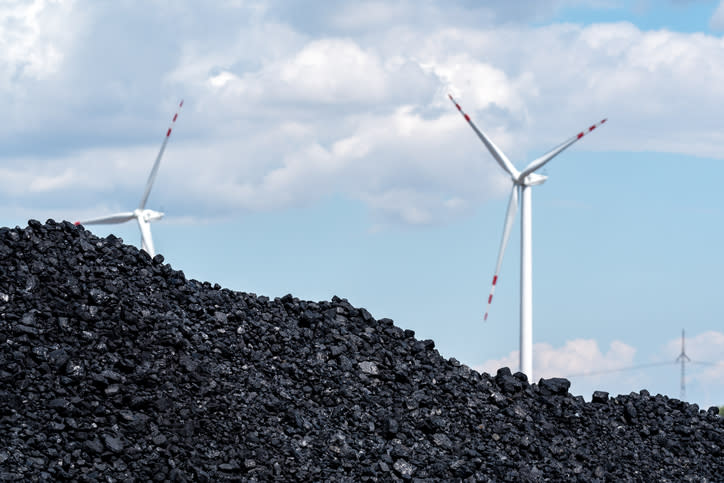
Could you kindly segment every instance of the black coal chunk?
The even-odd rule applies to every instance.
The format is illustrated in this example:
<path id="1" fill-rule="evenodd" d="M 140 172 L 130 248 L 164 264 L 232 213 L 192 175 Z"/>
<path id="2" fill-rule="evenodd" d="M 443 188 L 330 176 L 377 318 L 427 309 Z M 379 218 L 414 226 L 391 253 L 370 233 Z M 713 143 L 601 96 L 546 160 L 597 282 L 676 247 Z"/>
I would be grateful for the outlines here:
<path id="1" fill-rule="evenodd" d="M 592 402 L 595 403 L 600 403 L 602 404 L 607 402 L 608 401 L 609 393 L 604 391 L 594 391 L 594 392 L 592 396 Z"/>
<path id="2" fill-rule="evenodd" d="M 570 386 L 570 381 L 564 378 L 552 378 L 548 379 L 540 379 L 539 384 L 540 392 L 546 395 L 566 395 Z"/>
<path id="3" fill-rule="evenodd" d="M 524 375 L 502 367 L 493 378 L 439 355 L 432 340 L 416 340 L 414 331 L 397 328 L 391 319 L 378 319 L 340 297 L 313 303 L 289 295 L 272 299 L 185 278 L 159 255 L 153 258 L 115 237 L 99 238 L 83 228 L 50 220 L 44 224 L 32 220 L 26 228 L 0 228 L 0 480 L 31 481 L 625 481 L 720 481 L 724 472 L 724 423 L 714 407 L 707 411 L 681 401 L 644 391 L 614 397 L 597 390 L 589 403 L 569 393 L 570 382 L 558 377 L 531 384 Z"/>

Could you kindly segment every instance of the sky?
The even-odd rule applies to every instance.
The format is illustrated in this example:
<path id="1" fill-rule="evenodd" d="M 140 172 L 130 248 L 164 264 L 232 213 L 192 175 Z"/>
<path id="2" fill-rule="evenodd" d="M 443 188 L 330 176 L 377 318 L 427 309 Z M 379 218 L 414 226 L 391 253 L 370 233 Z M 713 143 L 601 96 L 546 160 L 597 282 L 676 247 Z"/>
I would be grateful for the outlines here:
<path id="1" fill-rule="evenodd" d="M 519 306 L 519 226 L 513 230 L 488 321 L 483 318 L 500 241 L 511 183 L 447 98 L 449 92 L 518 168 L 605 116 L 609 121 L 542 168 L 549 180 L 533 189 L 533 301 L 534 377 L 570 377 L 571 392 L 589 399 L 594 389 L 622 395 L 643 389 L 680 398 L 681 331 L 686 330 L 686 399 L 701 406 L 724 405 L 724 252 L 724 194 L 724 133 L 720 115 L 724 97 L 724 1 L 575 0 L 502 2 L 414 0 L 382 1 L 241 0 L 179 1 L 0 0 L 0 100 L 4 112 L 0 143 L 0 225 L 25 227 L 28 219 L 81 220 L 135 209 L 176 106 L 184 100 L 147 206 L 166 214 L 151 226 L 157 252 L 188 277 L 274 298 L 289 293 L 306 300 L 329 300 L 334 294 L 435 342 L 440 354 L 492 374 L 502 365 L 518 370 Z M 87 227 L 100 236 L 113 233 L 140 247 L 138 226 L 130 224 Z"/>

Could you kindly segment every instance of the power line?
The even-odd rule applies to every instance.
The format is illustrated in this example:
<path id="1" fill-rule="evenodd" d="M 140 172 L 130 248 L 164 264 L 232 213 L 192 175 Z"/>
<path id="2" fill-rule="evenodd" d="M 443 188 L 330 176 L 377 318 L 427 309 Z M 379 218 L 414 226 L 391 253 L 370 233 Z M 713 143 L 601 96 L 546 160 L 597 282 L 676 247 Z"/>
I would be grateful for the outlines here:
<path id="1" fill-rule="evenodd" d="M 566 378 L 581 377 L 599 375 L 619 372 L 623 372 L 631 370 L 636 370 L 651 367 L 666 365 L 676 364 L 678 361 L 663 361 L 661 362 L 656 362 L 623 367 L 613 369 L 594 371 L 583 373 L 574 374 L 563 376 Z M 724 366 L 724 361 L 715 362 L 705 361 L 689 360 L 690 363 L 699 365 L 714 366 Z"/>
<path id="2" fill-rule="evenodd" d="M 711 366 L 720 366 L 724 365 L 724 361 L 713 362 L 705 361 L 690 360 L 691 363 L 695 364 Z"/>
<path id="3" fill-rule="evenodd" d="M 598 375 L 635 370 L 651 367 L 666 365 L 670 365 L 674 363 L 670 361 L 663 361 L 661 362 L 656 362 L 623 367 L 614 369 L 602 370 L 597 371 L 593 371 L 566 376 L 566 378 L 579 377 Z"/>

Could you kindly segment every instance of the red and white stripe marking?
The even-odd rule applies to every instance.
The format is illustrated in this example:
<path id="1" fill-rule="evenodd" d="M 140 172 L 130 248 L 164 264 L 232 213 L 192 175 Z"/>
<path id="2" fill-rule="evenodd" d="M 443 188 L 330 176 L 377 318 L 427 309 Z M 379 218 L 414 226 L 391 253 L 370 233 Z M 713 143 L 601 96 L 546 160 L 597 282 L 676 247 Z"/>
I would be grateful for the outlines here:
<path id="1" fill-rule="evenodd" d="M 580 139 L 584 136 L 603 124 L 608 120 L 604 119 L 599 122 L 591 126 L 586 130 L 579 132 L 575 138 Z"/>
<path id="2" fill-rule="evenodd" d="M 172 119 L 171 124 L 168 129 L 166 135 L 167 139 L 170 135 L 172 131 L 173 126 L 177 120 L 178 116 L 180 110 L 183 105 L 184 100 L 181 100 L 179 104 L 178 108 Z"/>
<path id="3" fill-rule="evenodd" d="M 491 290 L 488 299 L 488 306 L 484 316 L 484 320 L 487 321 L 488 316 L 490 307 L 492 301 L 496 286 L 498 278 L 498 274 L 494 275 Z"/>
<path id="4" fill-rule="evenodd" d="M 469 124 L 470 122 L 471 124 L 471 120 L 468 114 L 463 111 L 461 107 L 455 100 L 450 93 L 448 96 L 453 103 Z"/>

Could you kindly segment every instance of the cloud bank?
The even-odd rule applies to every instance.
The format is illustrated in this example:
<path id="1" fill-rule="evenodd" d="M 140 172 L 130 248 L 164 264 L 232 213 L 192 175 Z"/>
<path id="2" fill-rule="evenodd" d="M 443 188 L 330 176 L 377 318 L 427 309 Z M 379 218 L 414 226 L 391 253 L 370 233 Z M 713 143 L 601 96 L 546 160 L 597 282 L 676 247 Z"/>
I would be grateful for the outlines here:
<path id="1" fill-rule="evenodd" d="M 535 343 L 533 349 L 533 363 L 535 379 L 557 377 L 569 377 L 592 373 L 596 374 L 631 366 L 634 360 L 636 352 L 635 348 L 620 341 L 614 341 L 610 343 L 608 350 L 602 351 L 595 339 L 573 339 L 565 342 L 564 346 L 556 348 L 548 343 Z M 474 369 L 481 371 L 495 374 L 498 368 L 509 367 L 514 372 L 518 370 L 519 362 L 519 352 L 517 350 L 500 359 L 489 360 Z"/>
<path id="2" fill-rule="evenodd" d="M 150 200 L 177 216 L 224 217 L 246 212 L 282 209 L 339 195 L 362 202 L 379 221 L 413 225 L 439 223 L 467 213 L 485 200 L 505 196 L 506 179 L 445 96 L 452 91 L 481 128 L 520 165 L 605 115 L 612 122 L 573 150 L 662 151 L 721 158 L 723 140 L 717 107 L 724 99 L 723 39 L 711 35 L 641 30 L 629 23 L 528 25 L 546 18 L 567 2 L 530 2 L 530 10 L 480 6 L 468 1 L 452 7 L 437 1 L 359 4 L 349 1 L 287 9 L 275 1 L 216 1 L 199 6 L 186 2 L 128 2 L 99 5 L 83 1 L 34 1 L 3 3 L 0 47 L 0 96 L 8 110 L 0 186 L 5 206 L 32 206 L 40 219 L 52 209 L 73 216 L 94 215 L 104 206 L 135 204 L 178 98 L 187 99 Z"/>

